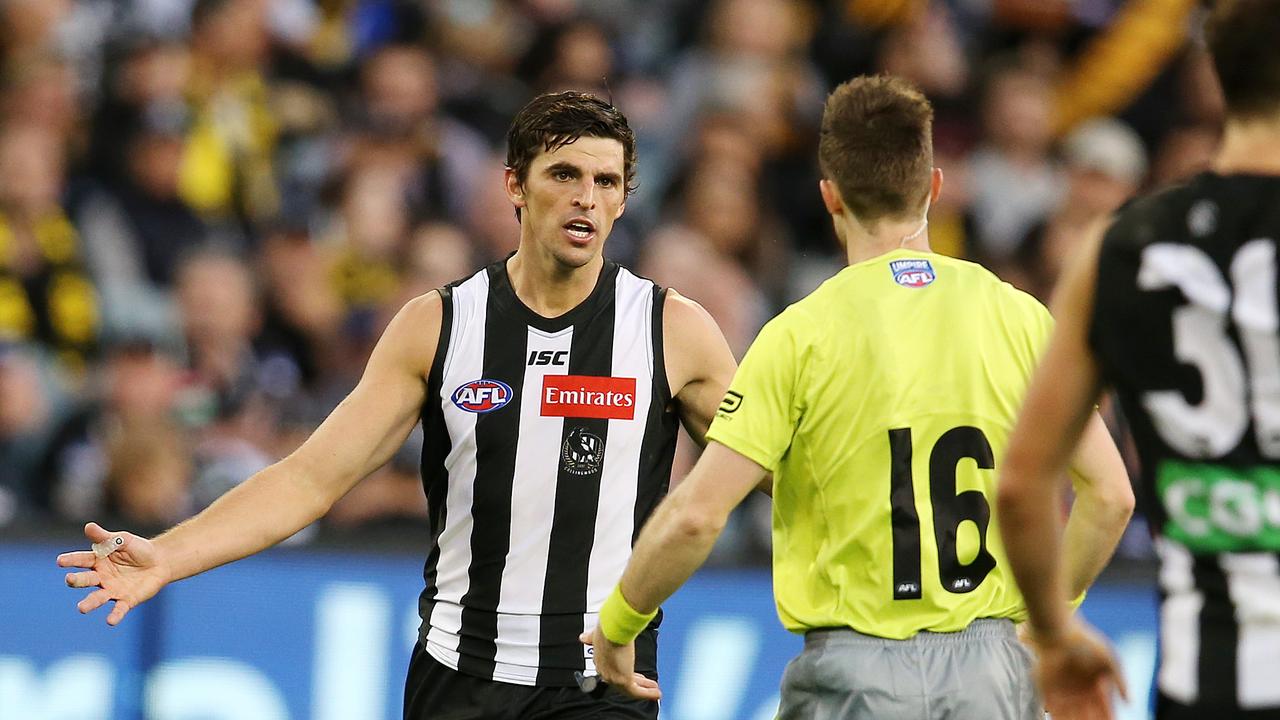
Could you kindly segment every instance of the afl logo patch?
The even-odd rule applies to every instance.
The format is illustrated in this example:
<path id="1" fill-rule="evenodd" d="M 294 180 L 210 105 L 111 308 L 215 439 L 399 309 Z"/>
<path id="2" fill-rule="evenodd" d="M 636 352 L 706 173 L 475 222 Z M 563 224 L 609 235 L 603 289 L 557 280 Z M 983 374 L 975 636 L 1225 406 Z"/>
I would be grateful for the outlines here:
<path id="1" fill-rule="evenodd" d="M 499 409 L 504 406 L 511 400 L 513 393 L 510 386 L 500 381 L 487 379 L 480 379 L 469 382 L 458 387 L 454 392 L 451 398 L 452 402 L 461 410 L 474 413 L 486 413 Z"/>
<path id="2" fill-rule="evenodd" d="M 936 275 L 928 259 L 904 259 L 891 261 L 889 265 L 894 281 L 903 287 L 916 288 L 924 287 L 935 281 Z"/>

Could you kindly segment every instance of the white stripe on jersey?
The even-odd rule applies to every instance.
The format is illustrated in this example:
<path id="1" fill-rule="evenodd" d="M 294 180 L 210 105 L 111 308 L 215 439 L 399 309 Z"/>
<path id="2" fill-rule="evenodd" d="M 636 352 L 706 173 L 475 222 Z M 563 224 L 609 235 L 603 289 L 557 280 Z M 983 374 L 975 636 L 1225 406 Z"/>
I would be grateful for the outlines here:
<path id="1" fill-rule="evenodd" d="M 594 538 L 589 564 L 586 606 L 588 611 L 583 620 L 583 632 L 593 629 L 598 622 L 598 611 L 620 578 L 629 558 L 635 522 L 634 517 L 638 487 L 634 477 L 608 472 L 610 465 L 631 468 L 638 467 L 643 439 L 643 421 L 639 433 L 628 433 L 623 421 L 611 420 L 600 494 L 600 507 L 597 513 Z M 651 325 L 653 314 L 653 294 L 649 283 L 620 268 L 616 280 L 615 328 L 644 327 Z M 634 334 L 625 338 L 615 337 L 612 362 L 614 376 L 644 378 L 653 376 L 653 333 Z M 646 418 L 650 411 L 653 383 L 636 383 L 635 415 L 637 419 Z M 585 661 L 587 674 L 595 674 L 594 660 L 588 656 Z"/>
<path id="2" fill-rule="evenodd" d="M 1230 597 L 1233 603 L 1239 630 L 1237 653 L 1237 692 L 1239 706 L 1244 709 L 1280 707 L 1280 681 L 1275 672 L 1280 666 L 1280 560 L 1275 553 L 1224 553 L 1219 556 L 1220 564 L 1226 575 Z"/>
<path id="3" fill-rule="evenodd" d="M 452 648 L 457 648 L 457 631 L 461 625 L 460 601 L 469 588 L 468 570 L 471 560 L 471 534 L 473 526 L 471 511 L 476 470 L 476 414 L 453 411 L 451 398 L 453 387 L 447 384 L 449 378 L 462 376 L 470 380 L 481 380 L 489 276 L 481 271 L 452 290 L 453 312 L 449 347 L 441 374 L 447 381 L 439 399 L 452 445 L 445 463 L 449 470 L 449 485 L 446 500 L 445 525 L 439 537 L 439 553 L 436 582 L 436 604 L 429 621 L 432 637 Z M 463 328 L 478 328 L 482 331 L 466 333 Z M 445 638 L 437 630 L 444 630 L 453 637 Z"/>
<path id="4" fill-rule="evenodd" d="M 635 421 L 610 420 L 609 440 L 604 461 L 605 472 L 603 476 L 589 568 L 586 607 L 589 612 L 597 612 L 619 579 L 628 560 L 633 533 L 637 484 L 633 473 L 609 473 L 609 467 L 635 468 L 639 465 L 644 425 L 652 399 L 652 383 L 636 382 Z M 648 291 L 651 285 L 620 268 L 616 279 L 615 328 L 650 327 L 653 315 L 653 293 Z M 614 377 L 650 378 L 653 374 L 653 337 L 651 332 L 615 337 L 612 361 Z"/>
<path id="5" fill-rule="evenodd" d="M 456 659 L 451 664 L 438 652 L 445 649 L 456 657 L 455 651 L 459 643 L 459 633 L 461 629 L 462 606 L 454 602 L 444 601 L 436 601 L 433 607 L 430 618 L 430 626 L 427 636 L 427 648 L 435 658 L 453 669 L 457 669 Z"/>
<path id="6" fill-rule="evenodd" d="M 523 685 L 533 685 L 528 666 L 498 661 L 495 665 L 492 679 L 497 681 Z M 428 653 L 438 662 L 454 671 L 458 671 L 460 654 L 455 650 L 429 640 L 426 646 Z"/>
<path id="7" fill-rule="evenodd" d="M 563 417 L 541 417 L 540 400 L 545 376 L 567 374 L 573 333 L 572 326 L 552 335 L 529 326 L 526 353 L 550 351 L 559 364 L 527 365 L 521 396 L 522 403 L 511 500 L 511 528 L 498 605 L 496 663 L 537 667 L 539 656 L 540 617 L 554 513 Z"/>
<path id="8" fill-rule="evenodd" d="M 1200 638 L 1199 615 L 1204 603 L 1203 593 L 1196 589 L 1192 571 L 1193 557 L 1183 545 L 1167 538 L 1157 538 L 1155 546 L 1161 562 L 1159 582 L 1167 596 L 1160 608 L 1160 626 L 1161 658 L 1158 679 L 1158 687 L 1168 697 L 1184 704 L 1194 704 L 1199 696 L 1199 652 Z"/>

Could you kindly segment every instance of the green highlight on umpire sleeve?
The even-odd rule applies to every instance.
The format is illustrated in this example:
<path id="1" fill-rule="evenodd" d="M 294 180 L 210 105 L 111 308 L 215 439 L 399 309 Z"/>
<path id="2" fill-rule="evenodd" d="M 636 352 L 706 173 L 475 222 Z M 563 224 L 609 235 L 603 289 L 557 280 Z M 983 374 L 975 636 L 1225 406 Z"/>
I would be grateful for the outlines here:
<path id="1" fill-rule="evenodd" d="M 1163 534 L 1181 543 L 1193 552 L 1280 552 L 1280 468 L 1269 466 L 1242 468 L 1206 463 L 1164 461 L 1157 470 L 1156 487 L 1167 516 Z"/>

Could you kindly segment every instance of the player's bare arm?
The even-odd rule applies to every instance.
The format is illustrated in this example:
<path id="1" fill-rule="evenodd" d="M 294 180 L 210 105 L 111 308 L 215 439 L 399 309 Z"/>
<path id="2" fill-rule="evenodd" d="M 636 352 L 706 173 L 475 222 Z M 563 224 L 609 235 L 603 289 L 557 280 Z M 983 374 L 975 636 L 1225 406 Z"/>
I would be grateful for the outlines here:
<path id="1" fill-rule="evenodd" d="M 364 477 L 385 463 L 403 443 L 415 423 L 425 397 L 426 378 L 436 349 L 442 316 L 442 300 L 434 291 L 409 302 L 392 320 L 373 352 L 360 383 L 297 451 L 237 486 L 199 514 L 152 540 L 127 533 L 110 533 L 90 522 L 85 533 L 96 544 L 118 535 L 125 540 L 110 556 L 99 557 L 92 552 L 67 552 L 57 558 L 60 566 L 89 569 L 67 575 L 67 584 L 73 587 L 99 587 L 77 606 L 87 614 L 110 600 L 117 601 L 107 623 L 117 625 L 129 610 L 153 596 L 164 585 L 247 556 L 274 545 L 322 516 L 333 504 Z"/>
<path id="2" fill-rule="evenodd" d="M 1135 500 L 1128 473 L 1118 450 L 1100 415 L 1094 411 L 1087 422 L 1070 464 L 1070 470 L 1075 497 L 1063 535 L 1064 556 L 1063 561 L 1068 597 L 1077 598 L 1090 587 L 1110 560 L 1133 513 Z"/>
<path id="3" fill-rule="evenodd" d="M 642 614 L 651 614 L 686 581 L 705 561 L 732 511 L 767 475 L 767 470 L 743 455 L 719 443 L 711 442 L 690 474 L 659 506 L 640 534 L 619 586 L 623 598 L 630 607 Z M 592 634 L 583 636 L 584 642 L 593 643 L 596 668 L 604 681 L 637 698 L 658 700 L 660 692 L 655 684 L 642 682 L 643 677 L 635 674 L 633 649 L 630 643 L 613 643 L 598 626 Z"/>
<path id="4" fill-rule="evenodd" d="M 699 445 L 705 445 L 705 435 L 736 371 L 736 362 L 720 329 L 711 316 L 700 304 L 669 288 L 666 294 L 663 312 L 664 359 L 674 403 L 686 430 Z"/>
<path id="5" fill-rule="evenodd" d="M 1097 635 L 1071 616 L 1060 554 L 1062 539 L 1057 523 L 1044 521 L 1057 515 L 1067 466 L 1092 417 L 1101 386 L 1099 369 L 1088 347 L 1086 333 L 1091 312 L 1098 242 L 1094 241 L 1063 279 L 1054 305 L 1057 321 L 1052 339 L 1028 390 L 1001 472 L 998 516 L 1011 569 L 1025 598 L 1029 612 L 1032 637 L 1039 651 L 1039 679 L 1047 708 L 1079 717 L 1111 717 L 1110 689 L 1114 686 L 1124 693 L 1123 681 L 1113 658 Z"/>
<path id="6" fill-rule="evenodd" d="M 736 371 L 737 364 L 719 327 L 710 314 L 699 304 L 669 288 L 664 306 L 664 349 L 669 385 L 684 427 L 699 446 L 705 446 L 705 435 Z M 756 488 L 767 495 L 772 495 L 772 474 L 766 474 Z"/>

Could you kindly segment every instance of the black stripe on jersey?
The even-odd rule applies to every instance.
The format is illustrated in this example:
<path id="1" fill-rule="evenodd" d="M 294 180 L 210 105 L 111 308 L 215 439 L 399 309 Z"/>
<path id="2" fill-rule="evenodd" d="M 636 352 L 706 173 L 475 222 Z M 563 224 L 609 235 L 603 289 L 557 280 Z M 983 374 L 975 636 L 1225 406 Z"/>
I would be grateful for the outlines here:
<path id="1" fill-rule="evenodd" d="M 1222 708 L 1239 708 L 1236 699 L 1237 673 L 1237 652 L 1239 637 L 1239 628 L 1230 596 L 1227 578 L 1216 555 L 1196 555 L 1193 560 L 1192 573 L 1196 589 L 1202 592 L 1204 600 L 1198 620 L 1199 624 L 1198 706 Z"/>
<path id="2" fill-rule="evenodd" d="M 538 685 L 564 684 L 568 671 L 585 669 L 583 646 L 575 639 L 582 631 L 582 615 L 585 611 L 591 550 L 593 546 L 602 475 L 607 454 L 609 420 L 604 418 L 567 418 L 563 422 L 553 519 L 549 542 L 547 571 L 545 576 L 541 616 Z M 615 287 L 617 274 L 601 279 L 600 300 L 595 309 L 574 326 L 568 369 L 568 375 L 611 377 L 616 311 Z M 585 435 L 600 440 L 600 465 L 587 474 L 571 473 L 564 457 L 565 449 Z"/>
<path id="3" fill-rule="evenodd" d="M 666 289 L 655 286 L 653 291 L 652 331 L 654 388 L 656 392 L 651 400 L 643 436 L 638 474 L 640 485 L 637 489 L 632 542 L 633 547 L 644 523 L 668 491 L 676 444 L 678 418 L 671 408 L 672 394 L 665 366 L 663 339 L 663 321 Z M 646 483 L 650 478 L 657 481 Z"/>
<path id="4" fill-rule="evenodd" d="M 653 368 L 655 394 L 651 400 L 642 441 L 633 527 L 632 546 L 636 542 L 644 524 L 668 491 L 679 429 L 679 418 L 672 406 L 672 394 L 665 366 L 663 336 L 663 324 L 666 290 L 655 285 L 653 292 L 652 328 Z M 648 629 L 636 638 L 637 670 L 644 673 L 644 669 L 639 664 L 640 656 L 649 652 L 656 658 L 656 631 L 663 619 L 663 612 L 661 607 Z"/>
<path id="5" fill-rule="evenodd" d="M 437 347 L 427 379 L 426 398 L 421 414 L 424 439 L 420 467 L 421 476 L 427 501 L 431 533 L 431 548 L 424 566 L 425 587 L 419 598 L 419 612 L 425 626 L 434 605 L 438 561 L 440 555 L 439 538 L 446 522 L 448 475 L 444 460 L 452 446 L 443 415 L 439 408 L 443 379 L 443 369 L 451 337 L 453 310 L 452 285 L 439 290 L 442 303 L 442 318 Z"/>
<path id="6" fill-rule="evenodd" d="M 458 651 L 460 672 L 481 677 L 491 677 L 495 666 L 497 629 L 497 608 L 500 598 L 502 576 L 510 544 L 511 503 L 522 399 L 519 389 L 523 387 L 527 346 L 527 328 L 504 309 L 505 296 L 496 289 L 505 282 L 505 267 L 500 263 L 489 267 L 490 288 L 487 299 L 482 370 L 482 378 L 504 382 L 514 390 L 512 400 L 500 410 L 477 415 L 475 432 L 477 461 L 471 516 L 484 521 L 474 523 L 471 538 L 471 563 L 468 570 L 469 584 L 461 603 L 463 607 Z"/>

